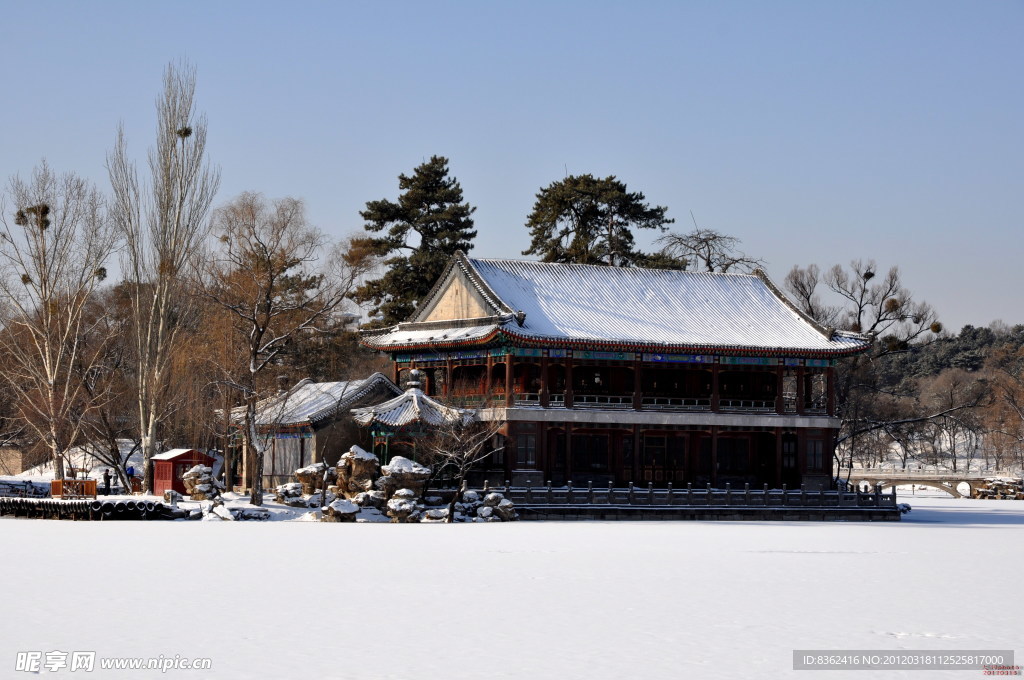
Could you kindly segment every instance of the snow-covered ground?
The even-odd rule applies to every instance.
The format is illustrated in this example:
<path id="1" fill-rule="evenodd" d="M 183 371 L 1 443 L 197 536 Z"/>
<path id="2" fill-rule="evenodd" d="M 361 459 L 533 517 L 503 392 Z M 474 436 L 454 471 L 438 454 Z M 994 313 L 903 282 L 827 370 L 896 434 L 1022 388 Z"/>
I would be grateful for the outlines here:
<path id="1" fill-rule="evenodd" d="M 0 563 L 0 678 L 28 676 L 14 671 L 17 651 L 96 651 L 99 657 L 211 657 L 212 671 L 95 671 L 94 677 L 325 678 L 491 678 L 568 679 L 820 677 L 822 673 L 791 671 L 793 649 L 923 650 L 1012 649 L 1024 656 L 1024 583 L 1024 502 L 955 500 L 920 490 L 900 495 L 914 510 L 899 523 L 636 522 L 425 525 L 333 524 L 314 522 L 71 522 L 0 519 L 4 558 Z M 826 678 L 964 678 L 980 676 L 981 671 L 831 671 Z M 90 676 L 65 670 L 54 676 Z"/>

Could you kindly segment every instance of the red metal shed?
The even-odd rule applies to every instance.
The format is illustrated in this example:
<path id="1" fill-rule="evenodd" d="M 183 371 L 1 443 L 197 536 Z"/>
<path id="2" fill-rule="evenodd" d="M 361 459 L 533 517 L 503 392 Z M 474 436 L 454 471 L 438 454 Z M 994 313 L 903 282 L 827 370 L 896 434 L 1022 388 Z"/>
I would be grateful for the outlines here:
<path id="1" fill-rule="evenodd" d="M 167 490 L 174 490 L 185 495 L 186 491 L 182 478 L 183 474 L 196 465 L 212 466 L 215 459 L 197 450 L 191 449 L 175 449 L 152 456 L 154 471 L 154 494 L 161 495 Z"/>

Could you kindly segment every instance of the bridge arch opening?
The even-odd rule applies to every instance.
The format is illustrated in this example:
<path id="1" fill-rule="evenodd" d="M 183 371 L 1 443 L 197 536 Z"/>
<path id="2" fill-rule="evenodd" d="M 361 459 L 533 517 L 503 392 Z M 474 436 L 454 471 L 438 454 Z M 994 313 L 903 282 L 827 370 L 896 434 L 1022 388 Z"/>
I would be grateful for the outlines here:
<path id="1" fill-rule="evenodd" d="M 933 488 L 945 492 L 954 498 L 960 498 L 964 496 L 958 490 L 957 485 L 949 484 L 944 484 L 940 481 L 916 480 L 912 482 L 902 481 L 897 480 L 894 482 L 881 482 L 883 491 L 891 489 L 895 486 L 912 486 L 917 488 L 926 487 Z"/>

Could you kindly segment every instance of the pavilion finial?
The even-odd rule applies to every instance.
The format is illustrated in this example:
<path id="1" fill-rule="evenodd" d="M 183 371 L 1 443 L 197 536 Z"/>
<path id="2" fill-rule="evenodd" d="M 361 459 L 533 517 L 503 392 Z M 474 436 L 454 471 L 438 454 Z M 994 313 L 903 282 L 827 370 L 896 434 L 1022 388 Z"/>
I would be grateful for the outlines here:
<path id="1" fill-rule="evenodd" d="M 406 383 L 406 388 L 414 388 L 421 389 L 425 378 L 424 372 L 419 369 L 412 369 L 409 373 Z"/>

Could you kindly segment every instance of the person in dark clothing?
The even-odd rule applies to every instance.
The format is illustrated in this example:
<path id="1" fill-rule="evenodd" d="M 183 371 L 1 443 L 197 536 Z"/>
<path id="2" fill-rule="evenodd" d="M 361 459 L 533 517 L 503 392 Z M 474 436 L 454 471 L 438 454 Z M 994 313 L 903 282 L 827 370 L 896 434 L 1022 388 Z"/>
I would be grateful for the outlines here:
<path id="1" fill-rule="evenodd" d="M 104 486 L 104 495 L 109 496 L 111 492 L 111 477 L 110 470 L 106 469 L 103 476 Z"/>

